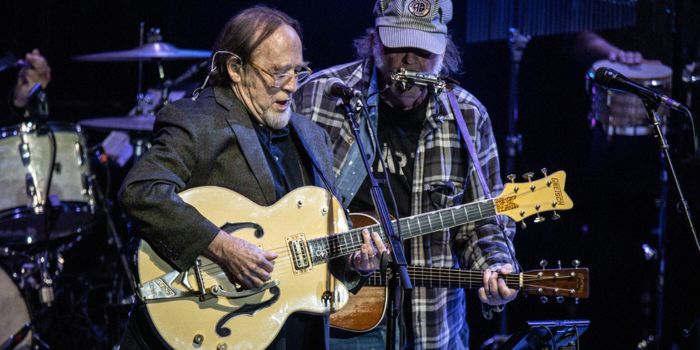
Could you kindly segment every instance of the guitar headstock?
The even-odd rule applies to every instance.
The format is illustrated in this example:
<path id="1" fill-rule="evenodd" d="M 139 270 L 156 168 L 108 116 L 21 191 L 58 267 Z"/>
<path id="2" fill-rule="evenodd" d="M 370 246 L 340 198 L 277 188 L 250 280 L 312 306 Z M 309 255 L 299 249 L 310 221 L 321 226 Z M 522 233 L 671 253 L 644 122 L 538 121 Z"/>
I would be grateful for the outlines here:
<path id="1" fill-rule="evenodd" d="M 589 277 L 587 268 L 561 268 L 553 269 L 531 270 L 523 273 L 523 285 L 522 289 L 526 294 L 540 296 L 542 301 L 545 302 L 549 296 L 557 297 L 557 301 L 561 302 L 565 298 L 585 299 L 589 297 Z"/>
<path id="2" fill-rule="evenodd" d="M 559 215 L 556 211 L 572 209 L 573 203 L 568 195 L 564 190 L 565 185 L 566 175 L 564 171 L 558 171 L 551 174 L 547 174 L 546 169 L 542 169 L 543 178 L 536 180 L 532 180 L 534 173 L 527 173 L 523 175 L 527 182 L 515 183 L 515 175 L 509 175 L 508 178 L 511 182 L 505 184 L 504 189 L 500 196 L 494 199 L 496 210 L 499 214 L 507 215 L 517 222 L 521 221 L 525 218 L 534 215 L 538 216 L 533 220 L 537 223 L 545 220 L 541 213 L 553 210 L 552 219 L 558 219 Z M 525 229 L 525 222 L 521 224 Z"/>

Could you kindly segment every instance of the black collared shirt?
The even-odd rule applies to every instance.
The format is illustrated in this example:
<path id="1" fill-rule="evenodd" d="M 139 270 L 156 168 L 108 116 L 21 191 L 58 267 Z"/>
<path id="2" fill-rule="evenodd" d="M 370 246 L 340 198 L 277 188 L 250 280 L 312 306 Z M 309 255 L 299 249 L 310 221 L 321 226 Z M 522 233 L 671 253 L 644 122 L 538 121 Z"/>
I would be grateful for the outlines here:
<path id="1" fill-rule="evenodd" d="M 301 146 L 300 142 L 289 125 L 281 129 L 273 129 L 261 124 L 253 119 L 253 124 L 267 161 L 271 171 L 277 199 L 278 200 L 291 191 L 299 187 L 310 185 L 308 164 L 305 157 L 302 157 L 300 152 Z"/>

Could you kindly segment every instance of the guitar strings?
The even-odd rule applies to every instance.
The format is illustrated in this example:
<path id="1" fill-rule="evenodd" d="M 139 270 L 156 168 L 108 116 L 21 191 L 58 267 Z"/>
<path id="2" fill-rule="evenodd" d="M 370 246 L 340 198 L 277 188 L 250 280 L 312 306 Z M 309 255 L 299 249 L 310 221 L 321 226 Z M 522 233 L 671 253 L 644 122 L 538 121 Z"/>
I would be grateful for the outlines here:
<path id="1" fill-rule="evenodd" d="M 399 222 L 393 220 L 391 225 L 404 225 L 406 231 L 410 231 L 411 224 L 410 219 L 414 220 L 413 226 L 417 226 L 418 236 L 439 231 L 434 229 L 431 218 L 437 216 L 443 230 L 455 226 L 457 221 L 472 222 L 479 219 L 471 220 L 471 214 L 478 217 L 489 217 L 497 215 L 494 200 L 486 200 L 474 202 L 457 207 L 443 209 L 406 218 Z M 366 227 L 354 229 L 344 233 L 319 238 L 311 240 L 326 240 L 326 246 L 321 249 L 323 256 L 328 256 L 330 250 L 335 250 L 338 257 L 350 254 L 359 249 L 363 242 L 361 236 L 362 230 L 366 228 L 372 233 L 377 232 L 386 242 L 386 238 L 379 224 L 374 224 Z M 275 262 L 273 273 L 277 275 L 287 273 L 289 269 L 293 269 L 293 261 L 283 253 L 288 253 L 288 247 L 282 246 L 267 250 L 279 254 Z M 201 271 L 207 275 L 202 278 L 208 281 L 218 281 L 217 277 L 208 276 L 227 276 L 221 266 L 214 262 L 201 265 Z M 442 213 L 448 213 L 452 219 L 452 224 L 445 226 Z M 447 283 L 464 281 L 461 277 L 448 276 L 445 280 Z M 542 189 L 541 186 L 533 191 L 522 193 L 518 197 L 530 195 Z M 484 216 L 481 204 L 491 204 L 486 208 L 488 212 Z M 525 274 L 522 281 L 529 281 L 529 277 Z M 538 276 L 532 276 L 533 280 L 543 280 Z M 477 282 L 481 282 L 481 278 L 467 277 L 474 278 Z M 506 275 L 506 281 L 514 275 Z M 428 218 L 421 222 L 420 218 Z M 346 240 L 350 236 L 350 243 Z M 339 242 L 342 237 L 344 243 Z M 211 273 L 218 270 L 222 272 Z M 312 265 L 314 261 L 309 261 Z M 515 280 L 510 282 L 520 282 Z M 309 250 L 305 251 L 310 254 Z"/>

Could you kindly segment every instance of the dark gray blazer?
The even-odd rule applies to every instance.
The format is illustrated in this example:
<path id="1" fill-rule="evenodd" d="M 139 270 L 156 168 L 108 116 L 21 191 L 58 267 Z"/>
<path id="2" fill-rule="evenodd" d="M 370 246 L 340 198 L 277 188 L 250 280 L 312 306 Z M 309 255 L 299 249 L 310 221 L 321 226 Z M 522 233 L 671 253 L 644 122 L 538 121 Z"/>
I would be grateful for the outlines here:
<path id="1" fill-rule="evenodd" d="M 165 107 L 158 115 L 154 129 L 152 146 L 132 168 L 121 187 L 119 199 L 124 210 L 134 221 L 140 236 L 146 240 L 159 255 L 180 271 L 188 269 L 211 242 L 219 229 L 190 206 L 182 201 L 177 193 L 193 187 L 208 185 L 224 187 L 236 191 L 259 205 L 272 205 L 276 199 L 272 176 L 249 116 L 243 105 L 226 86 L 204 89 L 196 101 L 186 98 Z M 333 187 L 332 158 L 329 138 L 325 131 L 307 118 L 293 113 L 290 124 L 301 138 L 303 147 L 312 161 L 314 185 L 326 188 L 323 178 Z"/>

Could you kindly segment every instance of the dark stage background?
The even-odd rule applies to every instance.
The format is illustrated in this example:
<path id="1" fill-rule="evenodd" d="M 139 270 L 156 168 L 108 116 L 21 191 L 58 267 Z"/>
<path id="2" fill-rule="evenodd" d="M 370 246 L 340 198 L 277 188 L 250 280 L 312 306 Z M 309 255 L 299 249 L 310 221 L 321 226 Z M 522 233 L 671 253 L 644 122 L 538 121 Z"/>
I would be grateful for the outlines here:
<path id="1" fill-rule="evenodd" d="M 591 319 L 591 326 L 581 337 L 581 348 L 632 349 L 654 331 L 656 316 L 656 277 L 658 262 L 643 260 L 641 243 L 656 246 L 657 235 L 652 232 L 658 215 L 654 203 L 658 188 L 655 174 L 659 154 L 655 147 L 622 148 L 625 160 L 608 164 L 600 160 L 608 156 L 590 149 L 596 136 L 589 128 L 587 118 L 589 104 L 583 77 L 593 58 L 578 54 L 573 47 L 574 34 L 533 39 L 525 52 L 520 77 L 520 131 L 524 137 L 523 153 L 517 158 L 517 174 L 548 168 L 551 172 L 561 169 L 568 172 L 566 188 L 576 205 L 572 211 L 562 213 L 562 220 L 530 225 L 516 235 L 516 251 L 524 270 L 537 269 L 540 259 L 546 259 L 552 269 L 560 259 L 565 268 L 574 258 L 590 269 L 592 297 L 577 304 L 571 302 L 542 304 L 535 297 L 519 297 L 507 307 L 507 333 L 513 333 L 526 319 Z M 374 23 L 371 13 L 374 1 L 307 0 L 303 1 L 91 1 L 81 0 L 35 2 L 4 0 L 0 6 L 0 49 L 19 56 L 36 47 L 49 59 L 53 78 L 49 90 L 52 119 L 71 121 L 113 115 L 125 115 L 134 105 L 137 83 L 137 63 L 100 63 L 71 61 L 74 55 L 134 48 L 138 45 L 138 22 L 145 21 L 146 28 L 159 27 L 165 41 L 182 48 L 209 50 L 219 30 L 235 12 L 259 2 L 281 9 L 301 21 L 304 31 L 305 56 L 315 71 L 353 59 L 352 40 Z M 122 331 L 124 308 L 103 293 L 113 281 L 104 276 L 120 273 L 115 255 L 105 233 L 98 228 L 67 256 L 67 275 L 61 287 L 66 290 L 57 311 L 42 316 L 48 330 L 43 337 L 57 348 L 104 347 Z M 700 335 L 696 324 L 687 338 L 681 333 L 698 319 L 700 308 L 697 291 L 700 256 L 678 212 L 667 210 L 669 219 L 664 333 L 667 341 L 660 348 L 700 349 Z M 453 38 L 463 50 L 464 72 L 456 78 L 487 106 L 502 150 L 507 124 L 509 53 L 506 41 L 466 45 L 466 2 L 454 1 L 455 16 L 451 24 Z M 615 45 L 640 50 L 646 57 L 662 59 L 669 66 L 670 29 L 662 22 L 640 22 L 638 28 L 603 32 Z M 673 133 L 678 165 L 694 213 L 698 216 L 698 161 L 688 155 L 687 128 L 679 121 L 681 132 Z M 481 317 L 475 292 L 469 302 L 472 349 L 498 332 L 500 320 L 487 321 Z M 174 78 L 196 61 L 165 63 L 167 77 Z M 154 64 L 144 63 L 144 86 L 153 88 L 157 83 Z M 10 89 L 13 72 L 1 72 L 2 89 Z M 634 35 L 644 31 L 659 44 L 652 44 Z M 70 290 L 78 286 L 97 296 L 89 297 Z M 671 190 L 670 208 L 675 208 L 675 192 Z M 683 14 L 697 21 L 697 12 Z M 610 186 L 611 178 L 625 183 Z M 88 327 L 89 336 L 77 336 Z M 616 191 L 632 183 L 633 189 Z"/>

